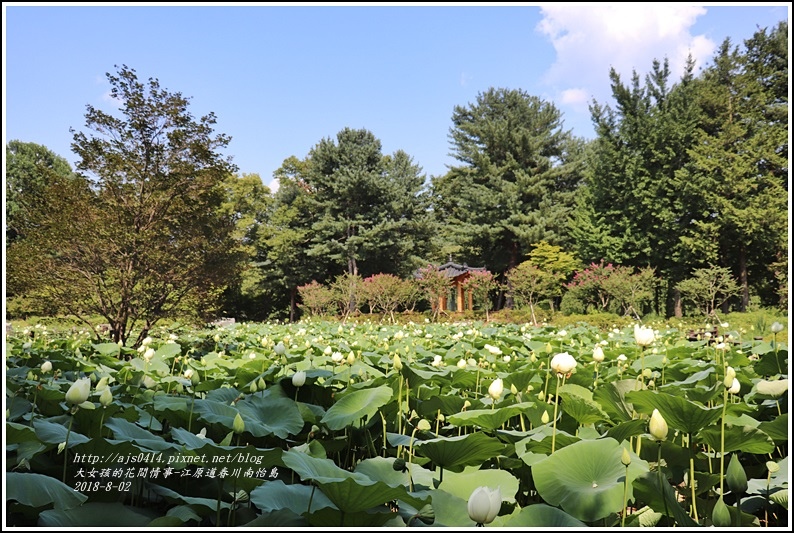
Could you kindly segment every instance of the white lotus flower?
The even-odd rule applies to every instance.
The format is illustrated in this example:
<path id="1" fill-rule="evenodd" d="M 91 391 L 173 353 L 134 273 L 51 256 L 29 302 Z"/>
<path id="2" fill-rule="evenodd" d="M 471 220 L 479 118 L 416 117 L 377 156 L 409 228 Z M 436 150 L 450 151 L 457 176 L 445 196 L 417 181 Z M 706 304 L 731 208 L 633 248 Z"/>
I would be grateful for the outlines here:
<path id="1" fill-rule="evenodd" d="M 457 364 L 457 367 L 461 369 L 465 369 L 467 365 L 466 360 L 464 359 L 460 359 Z"/>
<path id="2" fill-rule="evenodd" d="M 44 375 L 45 374 L 49 372 L 52 371 L 52 364 L 50 361 L 46 361 L 41 364 L 41 371 Z"/>
<path id="3" fill-rule="evenodd" d="M 563 352 L 555 355 L 552 359 L 550 365 L 551 369 L 555 371 L 560 377 L 564 375 L 568 376 L 577 365 L 576 360 L 567 352 Z"/>
<path id="4" fill-rule="evenodd" d="M 605 356 L 602 348 L 600 344 L 598 344 L 594 347 L 593 352 L 593 357 L 594 361 L 599 362 L 603 362 Z"/>
<path id="5" fill-rule="evenodd" d="M 740 392 L 741 386 L 740 382 L 739 382 L 738 378 L 734 378 L 731 386 L 728 390 L 729 393 L 733 394 L 737 394 Z"/>
<path id="6" fill-rule="evenodd" d="M 149 348 L 144 352 L 143 357 L 147 362 L 152 360 L 151 359 L 155 356 L 155 351 L 153 348 Z"/>
<path id="7" fill-rule="evenodd" d="M 498 355 L 502 354 L 502 353 L 501 349 L 495 346 L 489 344 L 485 344 L 484 348 L 492 354 L 494 355 Z"/>
<path id="8" fill-rule="evenodd" d="M 306 375 L 305 371 L 299 371 L 292 375 L 292 384 L 296 387 L 300 387 L 304 385 L 306 380 Z"/>
<path id="9" fill-rule="evenodd" d="M 71 405 L 78 405 L 86 401 L 90 394 L 91 383 L 90 378 L 81 378 L 74 382 L 66 393 L 65 398 L 66 402 Z"/>
<path id="10" fill-rule="evenodd" d="M 638 325 L 640 324 L 635 324 L 634 328 L 634 332 L 635 342 L 640 346 L 649 346 L 654 342 L 655 338 L 654 330 L 650 328 L 643 326 Z"/>
<path id="11" fill-rule="evenodd" d="M 489 387 L 488 392 L 491 397 L 494 401 L 498 400 L 501 396 L 503 391 L 503 380 L 500 378 L 498 378 L 493 381 Z"/>
<path id="12" fill-rule="evenodd" d="M 470 519 L 479 524 L 487 524 L 493 521 L 501 509 L 502 499 L 500 487 L 493 490 L 488 487 L 480 486 L 473 491 L 468 501 L 467 509 Z"/>
<path id="13" fill-rule="evenodd" d="M 775 321 L 770 327 L 770 331 L 775 334 L 781 332 L 784 328 L 784 326 L 779 322 Z"/>

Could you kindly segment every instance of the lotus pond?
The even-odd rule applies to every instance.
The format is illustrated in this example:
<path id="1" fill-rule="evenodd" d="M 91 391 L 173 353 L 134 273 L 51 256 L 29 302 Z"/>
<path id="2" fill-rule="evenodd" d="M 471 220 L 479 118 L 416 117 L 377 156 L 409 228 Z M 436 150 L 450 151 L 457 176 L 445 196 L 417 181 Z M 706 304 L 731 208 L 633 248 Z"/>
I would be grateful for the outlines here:
<path id="1" fill-rule="evenodd" d="M 6 525 L 53 527 L 193 527 L 197 526 L 298 527 L 582 527 L 699 526 L 788 527 L 788 347 L 784 339 L 757 341 L 723 327 L 719 336 L 688 340 L 686 332 L 660 324 L 649 332 L 631 327 L 600 331 L 583 323 L 563 330 L 548 326 L 470 322 L 390 324 L 311 321 L 296 324 L 246 323 L 204 330 L 157 329 L 138 349 L 97 342 L 86 332 L 56 333 L 40 326 L 6 335 Z"/>

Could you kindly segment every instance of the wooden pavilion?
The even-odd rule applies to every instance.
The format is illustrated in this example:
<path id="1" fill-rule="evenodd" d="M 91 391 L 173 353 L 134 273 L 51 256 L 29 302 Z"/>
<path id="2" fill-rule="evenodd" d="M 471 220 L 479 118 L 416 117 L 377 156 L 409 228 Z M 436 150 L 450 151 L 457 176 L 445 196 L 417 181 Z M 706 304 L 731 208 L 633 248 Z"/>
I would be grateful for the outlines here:
<path id="1" fill-rule="evenodd" d="M 448 262 L 437 267 L 438 270 L 444 272 L 447 277 L 451 280 L 450 294 L 442 297 L 440 303 L 440 309 L 448 311 L 461 312 L 468 310 L 473 310 L 473 297 L 471 291 L 464 290 L 463 283 L 471 276 L 471 272 L 476 271 L 486 271 L 486 267 L 471 267 L 465 264 L 459 264 L 452 262 Z"/>

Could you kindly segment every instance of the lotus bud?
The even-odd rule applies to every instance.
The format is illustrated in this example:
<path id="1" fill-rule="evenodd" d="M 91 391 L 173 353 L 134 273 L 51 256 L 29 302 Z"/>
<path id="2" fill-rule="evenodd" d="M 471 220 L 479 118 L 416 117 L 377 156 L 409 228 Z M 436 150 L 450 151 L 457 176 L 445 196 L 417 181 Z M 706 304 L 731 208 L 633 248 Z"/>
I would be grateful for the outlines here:
<path id="1" fill-rule="evenodd" d="M 279 342 L 279 343 L 275 345 L 274 350 L 276 354 L 280 356 L 285 354 L 286 350 L 285 346 L 283 342 Z"/>
<path id="2" fill-rule="evenodd" d="M 541 422 L 544 424 L 548 424 L 550 420 L 550 415 L 549 417 L 548 411 L 544 410 L 542 415 L 541 416 Z"/>
<path id="3" fill-rule="evenodd" d="M 544 391 L 541 390 L 538 394 L 537 397 L 539 401 L 545 401 L 545 395 Z"/>
<path id="4" fill-rule="evenodd" d="M 293 386 L 298 387 L 302 387 L 305 383 L 306 379 L 306 375 L 305 371 L 299 371 L 292 375 L 292 382 Z"/>
<path id="5" fill-rule="evenodd" d="M 537 362 L 537 357 L 533 351 L 530 355 L 530 362 L 534 363 Z"/>
<path id="6" fill-rule="evenodd" d="M 770 331 L 774 334 L 776 334 L 780 332 L 784 329 L 784 326 L 780 323 L 776 321 L 770 326 Z"/>
<path id="7" fill-rule="evenodd" d="M 552 344 L 547 342 L 545 349 L 546 353 L 550 354 L 553 350 Z"/>
<path id="8" fill-rule="evenodd" d="M 220 342 L 220 338 L 219 334 L 215 334 L 213 338 L 216 343 Z"/>
<path id="9" fill-rule="evenodd" d="M 503 391 L 503 382 L 500 377 L 492 382 L 488 389 L 488 393 L 494 401 L 498 400 L 501 396 Z"/>
<path id="10" fill-rule="evenodd" d="M 430 422 L 425 419 L 421 419 L 417 424 L 417 429 L 423 431 L 427 431 L 431 429 L 431 425 Z"/>
<path id="11" fill-rule="evenodd" d="M 733 454 L 726 470 L 726 475 L 725 479 L 731 492 L 740 494 L 746 492 L 748 485 L 747 477 L 744 469 L 740 462 L 736 453 Z"/>
<path id="12" fill-rule="evenodd" d="M 66 393 L 65 399 L 68 404 L 73 405 L 78 405 L 88 400 L 90 393 L 91 382 L 89 378 L 81 378 L 74 382 Z"/>
<path id="13" fill-rule="evenodd" d="M 252 381 L 249 386 L 249 392 L 253 394 L 253 393 L 257 392 L 257 385 L 256 381 Z"/>
<path id="14" fill-rule="evenodd" d="M 44 374 L 49 373 L 52 369 L 52 364 L 50 361 L 46 361 L 41 364 L 41 372 Z"/>
<path id="15" fill-rule="evenodd" d="M 511 394 L 515 396 L 516 395 L 518 394 L 518 391 L 515 385 L 513 384 L 511 384 L 510 388 Z"/>
<path id="16" fill-rule="evenodd" d="M 241 434 L 245 429 L 245 424 L 239 412 L 235 416 L 233 423 L 232 428 L 235 434 Z"/>
<path id="17" fill-rule="evenodd" d="M 712 510 L 712 523 L 715 527 L 722 528 L 728 527 L 732 525 L 732 521 L 730 512 L 727 506 L 724 502 L 722 494 L 720 496 Z"/>
<path id="18" fill-rule="evenodd" d="M 649 433 L 658 441 L 664 441 L 668 432 L 668 425 L 657 409 L 654 409 L 649 422 Z"/>
<path id="19" fill-rule="evenodd" d="M 183 374 L 185 378 L 190 380 L 192 377 L 194 373 L 194 370 L 191 368 L 187 368 L 184 372 Z"/>
<path id="20" fill-rule="evenodd" d="M 734 378 L 733 382 L 730 388 L 728 388 L 728 392 L 735 395 L 739 393 L 741 389 L 741 385 L 738 379 L 739 378 Z"/>
<path id="21" fill-rule="evenodd" d="M 356 359 L 355 355 L 353 351 L 350 351 L 347 357 L 347 363 L 352 366 L 355 363 Z"/>
<path id="22" fill-rule="evenodd" d="M 647 368 L 646 368 L 642 370 L 642 376 L 647 379 L 648 378 L 652 377 L 652 373 L 651 369 Z"/>
<path id="23" fill-rule="evenodd" d="M 624 447 L 622 452 L 621 461 L 622 464 L 627 467 L 629 466 L 631 462 L 631 458 L 628 449 Z"/>
<path id="24" fill-rule="evenodd" d="M 261 377 L 260 377 L 257 383 L 258 387 L 258 390 L 263 391 L 266 389 L 266 384 L 265 380 Z"/>
<path id="25" fill-rule="evenodd" d="M 147 362 L 151 361 L 155 354 L 155 350 L 153 348 L 149 348 L 144 352 L 143 357 Z"/>
<path id="26" fill-rule="evenodd" d="M 469 498 L 467 507 L 469 518 L 478 524 L 487 524 L 493 521 L 500 511 L 502 500 L 500 486 L 495 490 L 482 486 L 475 489 Z"/>
<path id="27" fill-rule="evenodd" d="M 457 367 L 461 369 L 465 369 L 466 365 L 466 361 L 464 359 L 460 359 L 457 364 Z"/>
<path id="28" fill-rule="evenodd" d="M 113 399 L 112 393 L 109 387 L 105 387 L 100 396 L 99 399 L 100 404 L 104 407 L 106 407 L 112 403 Z"/>
<path id="29" fill-rule="evenodd" d="M 402 369 L 403 365 L 402 366 L 401 360 L 398 354 L 395 354 L 393 360 L 393 368 L 398 372 Z"/>

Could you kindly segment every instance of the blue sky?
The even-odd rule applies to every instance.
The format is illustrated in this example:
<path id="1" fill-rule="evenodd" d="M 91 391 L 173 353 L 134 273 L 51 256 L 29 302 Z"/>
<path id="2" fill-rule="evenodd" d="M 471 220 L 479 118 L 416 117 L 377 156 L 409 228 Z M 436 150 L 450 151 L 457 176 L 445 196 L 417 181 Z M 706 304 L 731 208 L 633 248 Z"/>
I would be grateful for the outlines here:
<path id="1" fill-rule="evenodd" d="M 726 37 L 739 46 L 759 28 L 770 28 L 791 16 L 789 4 L 582 3 L 530 4 L 524 3 L 452 4 L 413 3 L 327 4 L 228 3 L 87 5 L 5 2 L 3 6 L 3 139 L 40 143 L 75 165 L 70 127 L 83 132 L 85 107 L 89 104 L 109 112 L 113 111 L 106 74 L 122 63 L 136 70 L 140 80 L 157 77 L 162 88 L 191 97 L 190 111 L 196 118 L 213 111 L 217 117 L 216 131 L 233 137 L 227 151 L 242 173 L 256 173 L 273 189 L 272 174 L 291 155 L 302 159 L 322 138 L 333 138 L 345 127 L 369 129 L 381 142 L 384 155 L 404 149 L 428 176 L 441 174 L 457 162 L 451 157 L 448 136 L 454 107 L 475 103 L 478 94 L 492 87 L 523 90 L 555 105 L 562 113 L 565 127 L 581 137 L 594 137 L 587 105 L 590 100 L 612 105 L 608 73 L 613 65 L 627 82 L 633 70 L 644 76 L 654 60 L 668 58 L 676 81 L 688 52 L 703 66 L 709 64 L 717 47 Z"/>

